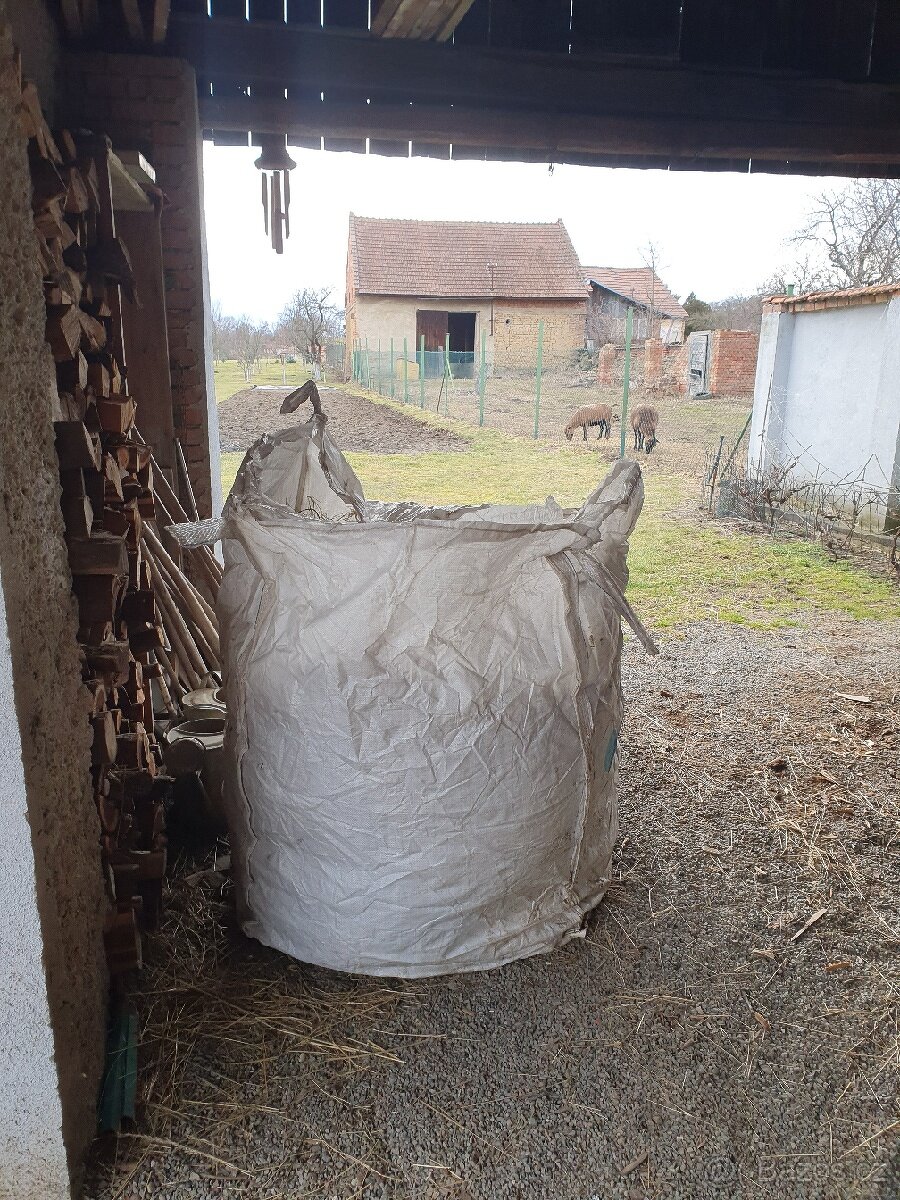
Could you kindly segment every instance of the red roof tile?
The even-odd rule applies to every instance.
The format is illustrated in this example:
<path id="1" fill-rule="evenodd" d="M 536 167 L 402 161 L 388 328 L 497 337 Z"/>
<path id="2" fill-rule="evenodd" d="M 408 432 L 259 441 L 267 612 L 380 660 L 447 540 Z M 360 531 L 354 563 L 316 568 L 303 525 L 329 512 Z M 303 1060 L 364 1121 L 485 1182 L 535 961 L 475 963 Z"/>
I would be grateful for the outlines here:
<path id="1" fill-rule="evenodd" d="M 535 224 L 410 220 L 365 218 L 350 214 L 349 252 L 354 287 L 359 294 L 475 298 L 479 297 L 585 299 L 582 270 L 563 222 Z"/>
<path id="2" fill-rule="evenodd" d="M 833 306 L 842 302 L 847 306 L 859 303 L 873 303 L 882 298 L 886 299 L 900 293 L 900 282 L 851 287 L 840 289 L 820 290 L 794 295 L 779 294 L 764 297 L 764 303 L 769 306 L 795 311 L 814 306 L 824 307 Z"/>
<path id="3" fill-rule="evenodd" d="M 687 318 L 688 314 L 658 276 L 649 267 L 629 268 L 621 268 L 582 266 L 582 273 L 585 278 L 616 294 L 632 299 L 639 305 L 646 306 L 651 302 L 651 293 L 656 310 L 668 316 L 678 318 Z"/>

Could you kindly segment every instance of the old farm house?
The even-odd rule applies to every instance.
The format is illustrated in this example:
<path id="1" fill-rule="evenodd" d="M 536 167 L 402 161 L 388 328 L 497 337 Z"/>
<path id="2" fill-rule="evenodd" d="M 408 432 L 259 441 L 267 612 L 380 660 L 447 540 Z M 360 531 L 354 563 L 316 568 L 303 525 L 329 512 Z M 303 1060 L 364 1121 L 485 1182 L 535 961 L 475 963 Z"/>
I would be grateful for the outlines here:
<path id="1" fill-rule="evenodd" d="M 684 341 L 685 324 L 688 314 L 654 271 L 649 267 L 625 268 L 582 266 L 582 272 L 589 288 L 588 307 L 588 338 L 600 344 L 621 339 L 626 313 L 630 308 L 633 312 L 633 334 L 635 338 L 659 337 L 665 345 L 678 345 Z"/>
<path id="2" fill-rule="evenodd" d="M 449 351 L 454 364 L 466 368 L 483 344 L 488 364 L 511 366 L 533 354 L 538 323 L 544 322 L 544 361 L 564 361 L 583 344 L 585 331 L 585 291 L 578 260 L 563 221 L 535 224 L 374 219 L 351 215 L 348 242 L 346 313 L 348 347 L 366 347 L 370 354 L 386 352 L 391 341 L 395 352 L 413 358 L 424 343 L 426 369 L 444 370 L 439 352 Z"/>

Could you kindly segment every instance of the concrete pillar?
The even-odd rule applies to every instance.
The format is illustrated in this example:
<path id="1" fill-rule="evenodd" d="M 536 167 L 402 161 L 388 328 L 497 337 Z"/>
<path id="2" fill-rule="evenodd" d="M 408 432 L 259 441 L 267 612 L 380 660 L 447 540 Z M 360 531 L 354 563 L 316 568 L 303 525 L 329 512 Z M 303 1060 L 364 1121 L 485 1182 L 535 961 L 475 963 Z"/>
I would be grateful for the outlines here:
<path id="1" fill-rule="evenodd" d="M 70 1194 L 67 1156 L 62 1129 L 62 1113 L 46 979 L 42 960 L 43 946 L 36 888 L 36 867 L 29 826 L 21 738 L 15 711 L 12 662 L 4 597 L 0 589 L 0 827 L 3 831 L 4 865 L 0 875 L 0 1071 L 0 1196 L 28 1200 L 67 1200 Z"/>
<path id="2" fill-rule="evenodd" d="M 13 36 L 0 0 L 0 361 L 4 373 L 0 421 L 0 832 L 4 849 L 0 887 L 0 1196 L 26 1200 L 53 1200 L 68 1194 L 68 1177 L 76 1178 L 96 1126 L 96 1102 L 104 1056 L 106 984 L 101 927 L 107 907 L 99 853 L 100 824 L 90 785 L 90 736 L 77 641 L 77 625 L 63 529 L 53 423 L 60 415 L 53 361 L 44 339 L 45 312 L 41 272 L 35 249 L 26 142 L 20 125 L 17 71 L 12 68 Z"/>

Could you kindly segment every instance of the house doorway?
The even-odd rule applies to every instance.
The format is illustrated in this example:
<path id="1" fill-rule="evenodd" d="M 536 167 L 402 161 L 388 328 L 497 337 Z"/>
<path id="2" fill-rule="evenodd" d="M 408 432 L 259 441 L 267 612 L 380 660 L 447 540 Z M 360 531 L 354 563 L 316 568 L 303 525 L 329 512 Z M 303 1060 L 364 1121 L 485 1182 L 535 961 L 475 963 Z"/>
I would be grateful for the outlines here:
<path id="1" fill-rule="evenodd" d="M 443 374 L 449 362 L 450 371 L 455 378 L 471 378 L 474 374 L 476 312 L 450 312 L 442 310 L 416 310 L 416 346 L 420 347 L 424 336 L 425 362 L 425 378 L 436 378 Z"/>

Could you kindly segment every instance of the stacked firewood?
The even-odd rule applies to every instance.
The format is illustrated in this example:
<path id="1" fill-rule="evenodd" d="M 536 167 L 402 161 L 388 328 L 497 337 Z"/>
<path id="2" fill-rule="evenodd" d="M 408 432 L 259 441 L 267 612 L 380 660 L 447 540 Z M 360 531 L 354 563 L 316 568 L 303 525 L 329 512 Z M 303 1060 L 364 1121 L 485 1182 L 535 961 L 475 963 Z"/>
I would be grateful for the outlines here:
<path id="1" fill-rule="evenodd" d="M 178 505 L 174 491 L 155 466 L 151 448 L 139 437 L 135 425 L 135 402 L 129 394 L 121 321 L 121 295 L 133 296 L 134 284 L 127 251 L 116 234 L 110 174 L 110 145 L 108 139 L 48 129 L 33 84 L 23 84 L 21 118 L 28 139 L 36 248 L 44 281 L 47 339 L 55 361 L 60 413 L 55 428 L 67 546 L 78 613 L 78 637 L 83 653 L 83 676 L 92 734 L 92 782 L 101 824 L 102 846 L 113 907 L 106 929 L 107 961 L 114 976 L 141 965 L 140 929 L 153 929 L 159 917 L 166 860 L 164 801 L 168 781 L 161 776 L 162 754 L 154 730 L 159 717 L 179 717 L 178 699 L 187 687 L 218 682 L 218 637 L 211 586 L 206 599 L 188 579 L 152 522 Z M 204 558 L 205 579 L 218 585 L 218 575 Z M 158 506 L 156 492 L 161 484 L 168 503 Z"/>

